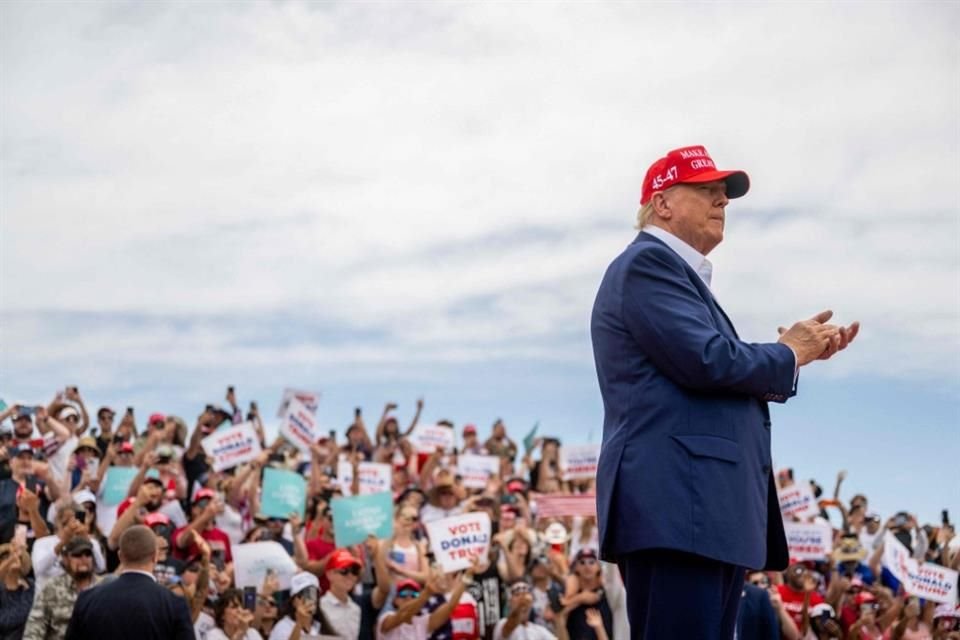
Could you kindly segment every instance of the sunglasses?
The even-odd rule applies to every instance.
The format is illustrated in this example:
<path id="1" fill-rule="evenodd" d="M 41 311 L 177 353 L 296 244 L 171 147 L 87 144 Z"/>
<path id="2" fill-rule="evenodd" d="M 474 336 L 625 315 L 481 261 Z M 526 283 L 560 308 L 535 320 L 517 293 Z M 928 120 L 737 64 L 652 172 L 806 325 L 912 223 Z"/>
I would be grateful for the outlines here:
<path id="1" fill-rule="evenodd" d="M 405 589 L 397 592 L 397 597 L 406 598 L 415 598 L 419 597 L 420 593 L 419 591 L 409 589 Z"/>
<path id="2" fill-rule="evenodd" d="M 525 585 L 523 586 L 515 587 L 511 589 L 511 595 L 514 596 L 518 595 L 527 594 L 531 592 L 530 587 Z"/>
<path id="3" fill-rule="evenodd" d="M 749 581 L 754 586 L 765 588 L 770 587 L 770 582 L 768 578 L 758 578 Z"/>
<path id="4" fill-rule="evenodd" d="M 71 558 L 77 558 L 86 557 L 93 558 L 93 552 L 88 550 L 78 552 L 69 554 Z"/>
<path id="5" fill-rule="evenodd" d="M 194 506 L 198 507 L 202 509 L 207 507 L 211 500 L 208 498 L 204 498 L 194 503 Z"/>
<path id="6" fill-rule="evenodd" d="M 350 575 L 355 576 L 359 576 L 360 572 L 360 568 L 356 566 L 353 566 L 349 568 L 337 569 L 335 572 L 342 576 Z"/>

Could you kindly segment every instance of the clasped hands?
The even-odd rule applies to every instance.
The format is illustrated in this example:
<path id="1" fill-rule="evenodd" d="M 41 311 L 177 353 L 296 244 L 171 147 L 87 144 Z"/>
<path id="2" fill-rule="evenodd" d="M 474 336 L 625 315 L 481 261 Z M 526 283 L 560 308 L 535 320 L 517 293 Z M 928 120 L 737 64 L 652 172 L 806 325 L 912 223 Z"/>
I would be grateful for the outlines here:
<path id="1" fill-rule="evenodd" d="M 846 327 L 826 323 L 834 313 L 829 310 L 825 310 L 807 320 L 797 322 L 788 329 L 782 327 L 778 328 L 780 336 L 779 342 L 785 344 L 793 350 L 797 358 L 797 366 L 801 367 L 815 360 L 827 360 L 847 347 L 856 337 L 859 331 L 860 325 L 857 320 Z"/>

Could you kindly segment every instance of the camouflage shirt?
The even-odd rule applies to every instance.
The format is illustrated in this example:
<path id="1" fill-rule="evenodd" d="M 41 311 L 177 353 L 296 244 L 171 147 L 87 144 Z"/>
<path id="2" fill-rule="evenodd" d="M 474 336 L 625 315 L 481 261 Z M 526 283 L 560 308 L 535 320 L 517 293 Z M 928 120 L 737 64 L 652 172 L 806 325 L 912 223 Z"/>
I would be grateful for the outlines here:
<path id="1" fill-rule="evenodd" d="M 23 640 L 59 640 L 64 638 L 79 593 L 71 576 L 65 574 L 53 578 L 48 581 L 37 595 L 29 614 L 23 636 Z M 99 583 L 99 577 L 94 576 L 91 587 Z"/>

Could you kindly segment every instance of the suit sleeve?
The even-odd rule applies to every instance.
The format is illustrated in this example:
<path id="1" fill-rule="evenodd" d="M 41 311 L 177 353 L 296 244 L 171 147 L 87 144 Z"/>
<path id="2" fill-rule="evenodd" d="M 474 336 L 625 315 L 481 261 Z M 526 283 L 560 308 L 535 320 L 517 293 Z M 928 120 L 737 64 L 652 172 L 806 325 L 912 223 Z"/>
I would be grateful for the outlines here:
<path id="1" fill-rule="evenodd" d="M 83 640 L 85 637 L 83 630 L 83 620 L 87 599 L 83 596 L 87 596 L 88 592 L 82 592 L 78 597 L 73 610 L 65 635 L 64 640 Z"/>
<path id="2" fill-rule="evenodd" d="M 745 343 L 722 333 L 717 329 L 709 308 L 677 259 L 666 248 L 652 247 L 637 253 L 627 272 L 623 285 L 622 314 L 626 327 L 656 367 L 676 384 L 693 390 L 709 392 L 718 391 L 742 393 L 765 400 L 783 401 L 794 394 L 794 354 L 790 348 L 780 343 L 758 344 Z"/>

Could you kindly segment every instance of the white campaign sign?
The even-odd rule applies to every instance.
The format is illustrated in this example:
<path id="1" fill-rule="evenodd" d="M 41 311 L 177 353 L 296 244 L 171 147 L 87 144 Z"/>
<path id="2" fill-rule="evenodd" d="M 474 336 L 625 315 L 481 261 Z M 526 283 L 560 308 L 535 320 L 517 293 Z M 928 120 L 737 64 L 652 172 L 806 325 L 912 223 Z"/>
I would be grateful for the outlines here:
<path id="1" fill-rule="evenodd" d="M 290 580 L 297 571 L 297 567 L 293 560 L 279 543 L 272 541 L 233 545 L 232 550 L 236 588 L 241 589 L 247 586 L 252 586 L 261 590 L 266 572 L 271 569 L 276 575 L 282 590 L 290 588 Z"/>
<path id="2" fill-rule="evenodd" d="M 444 572 L 449 573 L 468 568 L 474 557 L 488 554 L 491 537 L 491 522 L 487 512 L 474 512 L 426 523 L 431 549 Z"/>
<path id="3" fill-rule="evenodd" d="M 801 483 L 779 490 L 778 495 L 781 512 L 785 521 L 795 518 L 802 518 L 819 516 L 820 510 L 809 484 Z"/>
<path id="4" fill-rule="evenodd" d="M 203 439 L 200 443 L 207 455 L 213 458 L 213 469 L 216 473 L 253 460 L 263 451 L 252 422 L 246 422 L 230 428 L 218 430 Z"/>
<path id="5" fill-rule="evenodd" d="M 286 388 L 284 391 L 280 405 L 278 410 L 277 417 L 283 418 L 286 414 L 289 408 L 290 401 L 295 398 L 304 405 L 310 413 L 315 414 L 319 406 L 320 393 Z"/>
<path id="6" fill-rule="evenodd" d="M 453 428 L 441 425 L 428 425 L 418 424 L 411 435 L 411 439 L 418 452 L 425 453 L 432 453 L 436 451 L 438 447 L 442 447 L 447 452 L 451 451 L 455 445 L 455 440 Z"/>
<path id="7" fill-rule="evenodd" d="M 313 413 L 301 402 L 296 398 L 291 398 L 286 415 L 280 425 L 280 433 L 303 453 L 309 454 L 311 445 L 315 442 L 316 419 Z"/>
<path id="8" fill-rule="evenodd" d="M 485 489 L 490 476 L 500 477 L 500 458 L 496 456 L 463 454 L 457 457 L 457 473 L 463 478 L 463 487 L 474 489 Z"/>
<path id="9" fill-rule="evenodd" d="M 596 475 L 600 451 L 600 444 L 582 444 L 576 445 L 561 446 L 559 453 L 559 464 L 564 473 L 563 480 L 593 479 Z"/>
<path id="10" fill-rule="evenodd" d="M 362 462 L 358 465 L 359 483 L 359 495 L 366 495 L 383 492 L 390 492 L 392 488 L 392 469 L 389 464 L 368 462 Z M 353 495 L 351 489 L 353 478 L 353 466 L 348 460 L 339 460 L 337 470 L 337 480 L 343 494 L 347 496 Z"/>
<path id="11" fill-rule="evenodd" d="M 833 546 L 832 542 L 833 534 L 832 527 L 825 523 L 808 523 L 783 522 L 788 545 L 790 557 L 802 560 L 825 560 L 831 552 Z"/>
<path id="12" fill-rule="evenodd" d="M 957 603 L 958 593 L 958 572 L 932 563 L 919 563 L 911 556 L 909 551 L 889 530 L 884 536 L 884 546 L 882 563 L 902 584 L 905 591 L 909 594 L 937 602 L 953 605 Z"/>

